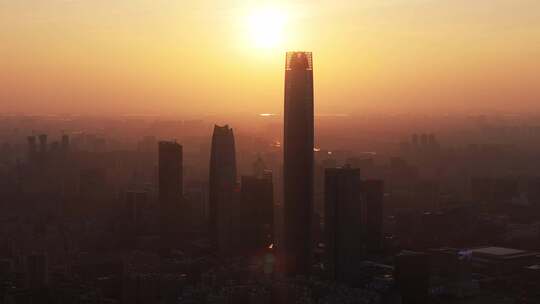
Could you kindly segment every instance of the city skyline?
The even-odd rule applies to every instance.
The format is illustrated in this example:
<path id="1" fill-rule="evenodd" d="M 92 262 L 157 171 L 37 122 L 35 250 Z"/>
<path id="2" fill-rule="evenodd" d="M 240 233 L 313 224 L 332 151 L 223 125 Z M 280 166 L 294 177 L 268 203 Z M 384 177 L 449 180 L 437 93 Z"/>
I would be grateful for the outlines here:
<path id="1" fill-rule="evenodd" d="M 12 304 L 301 304 L 540 304 L 540 85 L 540 62 L 536 58 L 540 50 L 540 3 L 536 0 L 392 0 L 294 1 L 203 0 L 195 2 L 160 0 L 11 0 L 0 2 L 0 40 L 0 77 L 0 278 L 0 302 Z"/>

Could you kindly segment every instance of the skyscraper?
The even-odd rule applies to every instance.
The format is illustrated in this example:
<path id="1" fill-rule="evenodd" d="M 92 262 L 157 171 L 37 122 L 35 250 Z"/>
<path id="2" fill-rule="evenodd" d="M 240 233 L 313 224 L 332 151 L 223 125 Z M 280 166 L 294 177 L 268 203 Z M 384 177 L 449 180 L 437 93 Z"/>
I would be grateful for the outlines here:
<path id="1" fill-rule="evenodd" d="M 228 246 L 230 246 L 231 214 L 231 210 L 233 203 L 237 181 L 235 146 L 233 130 L 227 125 L 221 127 L 216 125 L 213 132 L 210 163 L 209 186 L 209 231 L 211 240 L 214 246 L 222 253 L 228 251 Z"/>
<path id="2" fill-rule="evenodd" d="M 44 288 L 48 285 L 49 279 L 48 262 L 47 255 L 43 254 L 39 254 L 35 253 L 37 254 L 32 254 L 26 257 L 26 261 L 25 266 L 26 270 L 25 277 L 26 283 L 26 287 L 30 289 L 40 289 Z"/>
<path id="3" fill-rule="evenodd" d="M 238 213 L 240 217 L 238 220 L 239 233 L 243 235 L 240 245 L 245 253 L 252 254 L 265 248 L 273 243 L 274 215 L 273 194 L 272 171 L 267 171 L 261 176 L 242 176 L 241 183 L 241 196 Z"/>
<path id="4" fill-rule="evenodd" d="M 143 220 L 143 212 L 148 202 L 148 192 L 127 191 L 125 194 L 126 207 L 127 213 L 127 217 L 130 222 L 133 226 L 133 230 L 136 234 L 140 232 Z"/>
<path id="5" fill-rule="evenodd" d="M 357 281 L 357 276 L 361 273 L 360 264 L 364 251 L 364 246 L 362 238 L 363 233 L 361 196 L 360 187 L 360 170 L 349 167 L 342 168 L 329 168 L 325 170 L 325 226 L 327 267 L 332 278 L 338 281 L 351 284 Z"/>
<path id="6" fill-rule="evenodd" d="M 382 248 L 383 232 L 383 208 L 384 182 L 381 180 L 364 180 L 361 184 L 365 214 L 364 220 L 365 226 L 366 246 L 369 251 L 374 252 L 380 251 Z"/>
<path id="7" fill-rule="evenodd" d="M 406 304 L 421 304 L 428 303 L 429 293 L 429 256 L 426 254 L 421 252 L 403 251 L 395 257 L 395 267 L 394 269 L 396 281 L 401 294 L 401 303 Z"/>
<path id="8" fill-rule="evenodd" d="M 32 135 L 27 137 L 28 147 L 27 157 L 29 162 L 34 161 L 37 151 L 36 137 Z"/>
<path id="9" fill-rule="evenodd" d="M 183 153 L 182 146 L 175 142 L 161 141 L 159 144 L 158 175 L 159 191 L 159 201 L 161 205 L 178 204 L 183 194 Z"/>
<path id="10" fill-rule="evenodd" d="M 175 142 L 164 141 L 160 141 L 158 145 L 158 177 L 160 218 L 161 242 L 162 250 L 172 249 L 181 233 L 180 229 L 181 221 L 179 217 L 183 193 L 183 147 Z"/>
<path id="11" fill-rule="evenodd" d="M 313 166 L 314 158 L 313 154 L 314 138 L 314 106 L 312 54 L 308 52 L 288 52 L 286 56 L 284 122 L 284 228 L 283 243 L 280 248 L 286 275 L 308 275 L 311 264 L 311 232 L 313 212 Z"/>
<path id="12" fill-rule="evenodd" d="M 61 140 L 61 152 L 64 157 L 68 154 L 70 146 L 70 139 L 69 135 L 63 134 Z"/>

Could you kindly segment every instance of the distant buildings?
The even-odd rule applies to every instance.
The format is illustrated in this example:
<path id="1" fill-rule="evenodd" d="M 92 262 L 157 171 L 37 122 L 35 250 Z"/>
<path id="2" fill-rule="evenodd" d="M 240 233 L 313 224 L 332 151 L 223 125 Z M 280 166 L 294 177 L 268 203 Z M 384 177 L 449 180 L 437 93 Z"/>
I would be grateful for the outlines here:
<path id="1" fill-rule="evenodd" d="M 313 190 L 314 157 L 313 153 L 314 143 L 314 109 L 313 86 L 313 71 L 312 54 L 308 52 L 288 52 L 286 58 L 285 85 L 284 143 L 284 233 L 281 251 L 286 275 L 309 275 L 311 264 L 311 233 L 313 210 Z"/>
<path id="2" fill-rule="evenodd" d="M 212 138 L 212 142 L 210 162 L 209 185 L 209 231 L 211 240 L 213 244 L 220 252 L 225 253 L 230 251 L 231 241 L 230 243 L 231 231 L 231 215 L 234 199 L 237 180 L 235 143 L 233 131 L 228 125 L 222 126 L 215 126 Z"/>

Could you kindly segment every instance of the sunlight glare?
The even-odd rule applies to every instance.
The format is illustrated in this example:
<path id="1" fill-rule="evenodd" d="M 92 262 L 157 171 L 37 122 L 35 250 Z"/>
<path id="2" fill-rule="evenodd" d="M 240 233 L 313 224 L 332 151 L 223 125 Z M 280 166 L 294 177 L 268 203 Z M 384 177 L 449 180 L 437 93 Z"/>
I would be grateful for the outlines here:
<path id="1" fill-rule="evenodd" d="M 252 12 L 248 20 L 248 27 L 252 42 L 256 47 L 263 48 L 275 48 L 281 45 L 284 39 L 284 31 L 286 20 L 285 13 L 275 8 L 262 8 Z"/>

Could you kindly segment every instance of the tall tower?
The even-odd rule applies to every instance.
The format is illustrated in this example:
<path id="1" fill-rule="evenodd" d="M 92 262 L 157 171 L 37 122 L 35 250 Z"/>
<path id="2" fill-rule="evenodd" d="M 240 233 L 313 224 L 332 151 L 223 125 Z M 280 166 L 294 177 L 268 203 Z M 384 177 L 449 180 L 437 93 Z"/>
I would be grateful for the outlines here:
<path id="1" fill-rule="evenodd" d="M 314 158 L 313 154 L 314 138 L 314 103 L 312 53 L 308 52 L 288 52 L 286 56 L 285 83 L 284 128 L 284 227 L 283 244 L 281 244 L 282 262 L 284 266 L 285 274 L 292 276 L 297 275 L 308 275 L 311 265 L 311 232 L 313 212 L 313 166 Z"/>
<path id="2" fill-rule="evenodd" d="M 230 244 L 231 216 L 231 208 L 233 208 L 234 194 L 237 182 L 235 147 L 235 143 L 233 130 L 227 125 L 221 127 L 216 125 L 213 132 L 210 163 L 209 182 L 209 232 L 212 243 L 222 253 L 227 251 Z"/>
<path id="3" fill-rule="evenodd" d="M 180 220 L 179 216 L 183 193 L 183 147 L 175 142 L 164 141 L 160 141 L 158 145 L 158 175 L 160 223 L 160 229 L 162 246 L 161 250 L 167 250 L 173 247 L 181 233 L 180 228 Z"/>

